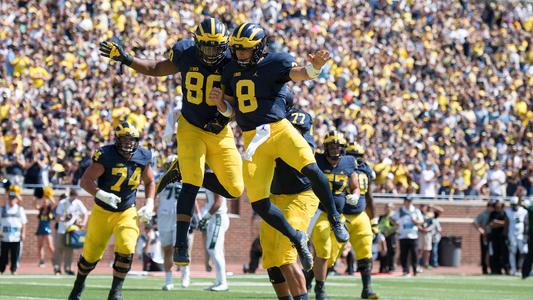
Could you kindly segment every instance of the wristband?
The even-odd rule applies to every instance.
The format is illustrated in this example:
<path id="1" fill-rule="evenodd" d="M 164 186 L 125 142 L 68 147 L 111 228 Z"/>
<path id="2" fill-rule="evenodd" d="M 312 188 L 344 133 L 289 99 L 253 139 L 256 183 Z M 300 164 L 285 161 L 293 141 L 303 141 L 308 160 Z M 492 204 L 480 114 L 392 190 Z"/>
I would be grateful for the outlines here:
<path id="1" fill-rule="evenodd" d="M 224 100 L 225 104 L 226 104 L 227 108 L 225 112 L 221 112 L 219 111 L 222 115 L 228 118 L 232 117 L 233 115 L 233 108 L 232 106 L 228 101 Z"/>
<path id="2" fill-rule="evenodd" d="M 312 63 L 308 62 L 307 62 L 305 66 L 305 69 L 307 74 L 311 79 L 315 79 L 316 78 L 320 75 L 321 71 L 321 69 L 315 69 Z"/>

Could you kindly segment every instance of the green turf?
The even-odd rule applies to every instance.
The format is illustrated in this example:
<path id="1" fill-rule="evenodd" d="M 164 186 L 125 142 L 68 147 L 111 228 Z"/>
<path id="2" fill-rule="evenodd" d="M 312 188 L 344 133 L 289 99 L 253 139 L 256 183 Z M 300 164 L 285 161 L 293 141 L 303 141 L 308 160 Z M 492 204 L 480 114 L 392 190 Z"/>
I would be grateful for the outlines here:
<path id="1" fill-rule="evenodd" d="M 446 299 L 459 300 L 464 299 L 473 300 L 478 299 L 483 300 L 496 299 L 500 300 L 511 299 L 533 299 L 533 279 L 523 281 L 517 277 L 499 276 L 493 277 L 471 276 L 420 276 L 415 278 L 402 278 L 398 277 L 374 278 L 373 288 L 381 295 L 381 299 Z M 229 278 L 230 291 L 221 293 L 202 291 L 211 284 L 212 279 L 204 278 L 193 278 L 191 286 L 187 289 L 178 288 L 170 292 L 161 291 L 162 278 L 130 276 L 125 282 L 123 295 L 126 300 L 140 299 L 145 300 L 174 299 L 221 299 L 225 300 L 234 299 L 277 299 L 265 276 L 233 276 Z M 0 276 L 0 299 L 67 299 L 74 277 L 32 276 Z M 327 290 L 331 299 L 359 299 L 361 285 L 358 279 L 347 277 L 331 277 L 327 283 Z M 111 280 L 111 276 L 90 276 L 87 282 L 87 287 L 83 295 L 83 299 L 93 299 L 97 300 L 106 299 Z M 312 293 L 310 298 L 315 299 Z"/>

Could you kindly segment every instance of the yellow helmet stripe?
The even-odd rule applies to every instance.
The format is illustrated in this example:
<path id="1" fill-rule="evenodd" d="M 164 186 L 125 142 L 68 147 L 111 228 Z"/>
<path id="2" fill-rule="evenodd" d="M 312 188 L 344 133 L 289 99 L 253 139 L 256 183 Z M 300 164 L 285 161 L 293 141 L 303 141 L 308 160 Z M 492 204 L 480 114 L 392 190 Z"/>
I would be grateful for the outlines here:
<path id="1" fill-rule="evenodd" d="M 230 46 L 237 45 L 243 46 L 241 47 L 244 48 L 252 48 L 259 44 L 262 41 L 260 40 L 256 40 L 254 41 L 244 37 L 242 38 L 236 38 L 232 36 L 231 38 L 230 36 Z"/>
<path id="2" fill-rule="evenodd" d="M 215 19 L 213 18 L 209 19 L 211 20 L 211 34 L 215 34 L 216 33 L 215 26 Z"/>
<path id="3" fill-rule="evenodd" d="M 237 34 L 236 38 L 240 38 L 240 36 L 243 30 L 249 23 L 245 23 L 241 25 L 237 33 Z"/>
<path id="4" fill-rule="evenodd" d="M 253 40 L 254 36 L 261 31 L 261 28 L 255 28 L 252 33 L 250 37 L 248 38 L 251 40 Z"/>
<path id="5" fill-rule="evenodd" d="M 205 34 L 202 24 L 202 22 L 199 26 L 200 31 L 201 35 L 204 35 Z"/>

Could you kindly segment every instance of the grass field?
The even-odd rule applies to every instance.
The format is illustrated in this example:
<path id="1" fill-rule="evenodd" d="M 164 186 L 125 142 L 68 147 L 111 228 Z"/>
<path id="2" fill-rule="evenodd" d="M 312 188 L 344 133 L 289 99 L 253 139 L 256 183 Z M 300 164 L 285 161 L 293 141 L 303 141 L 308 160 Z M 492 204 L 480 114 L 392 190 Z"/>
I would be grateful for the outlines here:
<path id="1" fill-rule="evenodd" d="M 522 280 L 517 277 L 499 276 L 495 277 L 442 275 L 444 276 L 421 276 L 414 278 L 393 277 L 379 278 L 374 278 L 374 288 L 380 295 L 382 299 L 444 299 L 461 300 L 518 299 L 522 300 L 533 299 L 533 280 Z M 147 300 L 172 299 L 188 300 L 197 299 L 277 299 L 265 276 L 255 275 L 229 277 L 230 291 L 221 293 L 208 292 L 203 290 L 211 284 L 212 279 L 204 278 L 193 278 L 191 285 L 188 289 L 179 288 L 170 292 L 164 292 L 160 288 L 164 279 L 153 277 L 129 276 L 125 283 L 123 295 L 126 300 L 142 299 Z M 0 299 L 67 299 L 74 277 L 31 275 L 33 276 L 0 276 Z M 341 276 L 328 279 L 327 290 L 331 299 L 359 299 L 361 286 L 358 278 L 346 277 Z M 83 299 L 92 299 L 99 300 L 106 299 L 111 280 L 111 276 L 102 276 L 97 275 L 89 277 Z M 310 294 L 310 299 L 314 299 L 314 294 Z"/>

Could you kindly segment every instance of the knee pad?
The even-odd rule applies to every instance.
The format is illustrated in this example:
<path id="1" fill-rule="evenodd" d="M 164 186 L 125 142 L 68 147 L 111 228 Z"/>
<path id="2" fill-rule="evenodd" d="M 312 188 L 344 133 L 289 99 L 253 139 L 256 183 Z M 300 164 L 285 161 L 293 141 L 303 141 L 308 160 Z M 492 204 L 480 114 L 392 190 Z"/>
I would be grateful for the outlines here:
<path id="1" fill-rule="evenodd" d="M 90 273 L 96 266 L 99 260 L 98 260 L 95 262 L 91 263 L 86 260 L 81 254 L 77 264 L 79 273 L 83 275 L 86 275 Z"/>
<path id="2" fill-rule="evenodd" d="M 127 274 L 131 268 L 131 267 L 133 260 L 133 254 L 120 254 L 116 252 L 115 253 L 115 257 L 113 265 L 113 268 L 116 272 L 121 273 Z"/>
<path id="3" fill-rule="evenodd" d="M 180 192 L 176 208 L 176 213 L 191 216 L 193 215 L 195 201 L 200 187 L 185 183 L 184 183 Z"/>
<path id="4" fill-rule="evenodd" d="M 372 262 L 371 258 L 366 258 L 358 260 L 357 261 L 357 271 L 363 273 L 371 273 L 372 269 Z"/>
<path id="5" fill-rule="evenodd" d="M 285 282 L 285 279 L 279 267 L 274 267 L 267 269 L 267 274 L 268 272 L 269 279 L 272 284 L 279 284 Z"/>

